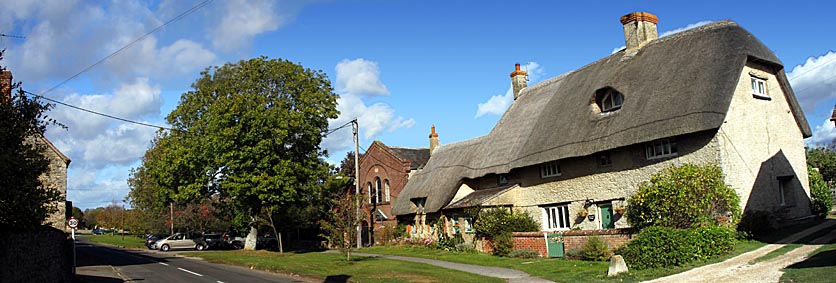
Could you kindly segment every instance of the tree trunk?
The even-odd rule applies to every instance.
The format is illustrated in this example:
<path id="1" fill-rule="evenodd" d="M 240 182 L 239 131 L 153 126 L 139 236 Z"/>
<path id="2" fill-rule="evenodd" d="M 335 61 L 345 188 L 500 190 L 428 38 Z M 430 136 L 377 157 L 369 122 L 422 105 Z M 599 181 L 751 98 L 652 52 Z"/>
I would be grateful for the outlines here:
<path id="1" fill-rule="evenodd" d="M 280 254 L 283 254 L 283 248 L 281 234 L 277 232 L 277 230 L 272 217 L 272 210 L 273 209 L 269 208 L 267 210 L 267 214 L 270 225 L 273 231 L 277 238 L 278 243 L 277 244 Z"/>

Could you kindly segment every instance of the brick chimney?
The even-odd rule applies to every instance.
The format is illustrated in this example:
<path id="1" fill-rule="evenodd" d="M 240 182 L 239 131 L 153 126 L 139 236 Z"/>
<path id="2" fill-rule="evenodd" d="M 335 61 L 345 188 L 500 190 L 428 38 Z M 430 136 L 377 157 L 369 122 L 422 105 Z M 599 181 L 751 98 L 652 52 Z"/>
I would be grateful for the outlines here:
<path id="1" fill-rule="evenodd" d="M 12 81 L 13 77 L 11 72 L 7 70 L 3 70 L 0 74 L 0 93 L 2 93 L 2 97 L 0 102 L 7 102 L 11 101 Z"/>
<path id="2" fill-rule="evenodd" d="M 658 18 L 653 14 L 646 12 L 635 12 L 625 15 L 620 18 L 620 22 L 623 24 L 626 43 L 626 49 L 627 53 L 636 51 L 649 42 L 658 38 L 658 33 L 657 28 Z"/>
<path id="3" fill-rule="evenodd" d="M 432 152 L 438 147 L 440 143 L 438 138 L 438 134 L 435 131 L 435 127 L 433 124 L 432 127 L 431 133 L 429 136 L 430 142 L 429 151 L 431 156 L 432 154 Z"/>
<path id="4" fill-rule="evenodd" d="M 514 100 L 517 100 L 520 94 L 521 90 L 527 86 L 527 72 L 522 70 L 521 70 L 519 62 L 515 66 L 515 71 L 511 72 L 510 76 L 512 79 L 512 87 L 514 95 Z"/>

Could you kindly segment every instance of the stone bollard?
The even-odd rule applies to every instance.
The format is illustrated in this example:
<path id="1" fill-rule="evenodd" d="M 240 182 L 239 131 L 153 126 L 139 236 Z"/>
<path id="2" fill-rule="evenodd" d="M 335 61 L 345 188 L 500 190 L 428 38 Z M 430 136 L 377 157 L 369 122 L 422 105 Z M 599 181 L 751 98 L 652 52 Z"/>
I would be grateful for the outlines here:
<path id="1" fill-rule="evenodd" d="M 628 268 L 626 264 L 626 263 L 621 255 L 615 255 L 610 258 L 612 259 L 611 260 L 610 265 L 608 271 L 608 276 L 614 276 L 620 273 L 628 272 Z"/>

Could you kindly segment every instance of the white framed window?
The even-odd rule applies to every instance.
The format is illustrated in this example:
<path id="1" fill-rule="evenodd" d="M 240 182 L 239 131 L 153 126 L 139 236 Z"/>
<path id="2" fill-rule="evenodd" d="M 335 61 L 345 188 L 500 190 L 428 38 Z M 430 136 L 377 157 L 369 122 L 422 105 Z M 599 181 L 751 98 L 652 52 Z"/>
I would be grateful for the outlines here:
<path id="1" fill-rule="evenodd" d="M 384 182 L 385 192 L 385 200 L 386 202 L 390 202 L 390 183 L 388 179 L 387 178 Z"/>
<path id="2" fill-rule="evenodd" d="M 474 233 L 476 232 L 473 226 L 473 219 L 470 217 L 464 217 L 464 221 L 465 231 L 467 233 Z"/>
<path id="3" fill-rule="evenodd" d="M 459 224 L 460 224 L 459 220 L 459 216 L 456 214 L 452 214 L 451 219 L 454 234 L 460 232 L 460 228 Z"/>
<path id="4" fill-rule="evenodd" d="M 677 143 L 671 139 L 661 139 L 648 143 L 646 147 L 646 157 L 648 160 L 667 157 L 676 156 L 678 152 Z"/>
<path id="5" fill-rule="evenodd" d="M 548 231 L 549 230 L 570 230 L 570 225 L 568 208 L 567 204 L 559 206 L 543 207 L 544 211 L 544 223 L 543 228 Z"/>
<path id="6" fill-rule="evenodd" d="M 541 178 L 545 178 L 557 176 L 560 176 L 561 174 L 560 166 L 558 161 L 551 161 L 553 162 L 548 162 L 540 165 L 540 168 Z"/>
<path id="7" fill-rule="evenodd" d="M 601 112 L 609 112 L 617 110 L 621 108 L 623 103 L 623 95 L 617 91 L 611 90 L 605 93 L 601 101 Z"/>
<path id="8" fill-rule="evenodd" d="M 376 176 L 375 181 L 375 186 L 374 203 L 380 203 L 382 200 L 382 182 L 380 178 Z"/>
<path id="9" fill-rule="evenodd" d="M 765 79 L 753 76 L 750 76 L 751 80 L 752 92 L 754 96 L 764 98 L 769 98 L 767 81 Z"/>
<path id="10" fill-rule="evenodd" d="M 368 185 L 368 202 L 371 203 L 372 203 L 373 187 L 371 182 L 369 182 Z"/>

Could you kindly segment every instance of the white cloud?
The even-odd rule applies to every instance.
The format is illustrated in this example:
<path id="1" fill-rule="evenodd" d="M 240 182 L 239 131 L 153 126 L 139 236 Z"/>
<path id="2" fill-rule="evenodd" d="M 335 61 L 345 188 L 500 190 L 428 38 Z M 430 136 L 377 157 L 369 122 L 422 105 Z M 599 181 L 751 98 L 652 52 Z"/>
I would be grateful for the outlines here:
<path id="1" fill-rule="evenodd" d="M 700 21 L 695 23 L 689 24 L 684 27 L 683 27 L 668 31 L 666 31 L 659 35 L 659 37 L 664 37 L 673 34 L 705 25 L 713 22 L 714 21 L 710 21 L 706 20 L 707 21 Z"/>
<path id="2" fill-rule="evenodd" d="M 788 77 L 795 93 L 798 98 L 804 112 L 808 114 L 813 114 L 821 106 L 826 106 L 824 115 L 830 115 L 832 105 L 821 105 L 827 100 L 836 97 L 836 53 L 832 51 L 817 57 L 809 57 L 804 64 L 795 66 L 792 71 L 788 73 Z"/>
<path id="3" fill-rule="evenodd" d="M 813 136 L 805 140 L 805 146 L 826 146 L 831 145 L 836 138 L 836 127 L 834 127 L 834 122 L 825 119 L 821 124 L 814 127 L 813 132 Z"/>
<path id="4" fill-rule="evenodd" d="M 345 59 L 336 65 L 337 76 L 336 85 L 336 90 L 341 93 L 348 93 L 356 95 L 383 96 L 387 96 L 390 94 L 387 88 L 380 79 L 380 74 L 378 66 L 376 62 L 369 61 L 362 58 L 352 60 Z"/>
<path id="5" fill-rule="evenodd" d="M 155 129 L 134 124 L 123 124 L 109 130 L 84 143 L 84 147 L 83 159 L 96 167 L 100 168 L 109 165 L 128 165 L 140 159 L 144 154 L 156 132 Z"/>
<path id="6" fill-rule="evenodd" d="M 251 38 L 262 33 L 272 31 L 278 29 L 283 22 L 279 15 L 274 11 L 274 2 L 262 0 L 258 1 L 244 0 L 235 0 L 231 1 L 225 1 L 226 5 L 222 19 L 210 31 L 214 47 L 224 50 L 233 50 L 248 44 Z"/>
<path id="7" fill-rule="evenodd" d="M 512 87 L 509 87 L 504 95 L 494 95 L 487 101 L 483 103 L 479 103 L 477 106 L 477 112 L 474 118 L 478 118 L 485 115 L 502 115 L 513 102 L 514 100 Z M 530 62 L 521 67 L 522 70 L 526 70 L 528 74 L 529 85 L 532 85 L 541 79 L 541 78 L 545 73 L 543 68 L 537 62 Z"/>
<path id="8" fill-rule="evenodd" d="M 343 60 L 336 65 L 336 73 L 337 89 L 340 94 L 337 108 L 340 112 L 340 116 L 336 119 L 329 121 L 329 128 L 334 129 L 347 123 L 356 117 L 360 127 L 360 136 L 366 139 L 372 139 L 385 131 L 392 132 L 404 128 L 410 128 L 415 125 L 415 119 L 395 116 L 395 110 L 390 105 L 380 102 L 369 105 L 362 98 L 377 95 L 389 95 L 389 91 L 380 79 L 380 73 L 376 62 L 360 58 L 352 60 Z M 342 129 L 334 132 L 323 141 L 323 146 L 331 152 L 335 152 L 352 148 L 353 142 L 351 129 Z"/>

